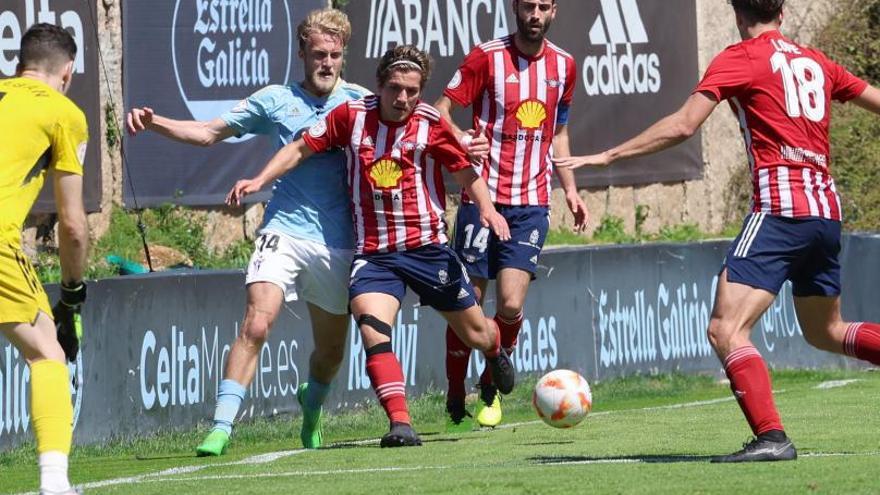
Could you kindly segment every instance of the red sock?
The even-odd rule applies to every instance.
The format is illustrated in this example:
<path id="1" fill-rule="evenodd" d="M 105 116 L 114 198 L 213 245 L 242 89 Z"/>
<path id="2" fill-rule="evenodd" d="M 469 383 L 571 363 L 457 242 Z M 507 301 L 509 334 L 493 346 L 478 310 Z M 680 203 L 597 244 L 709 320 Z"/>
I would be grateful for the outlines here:
<path id="1" fill-rule="evenodd" d="M 367 359 L 366 368 L 375 392 L 390 421 L 411 424 L 405 394 L 405 383 L 401 367 L 396 357 L 391 350 L 390 342 L 388 345 L 380 344 L 367 350 Z"/>
<path id="2" fill-rule="evenodd" d="M 494 320 L 496 322 L 501 333 L 501 344 L 509 353 L 516 345 L 519 332 L 522 326 L 523 318 L 523 313 L 521 312 L 513 318 L 509 320 L 498 314 L 495 315 Z"/>
<path id="3" fill-rule="evenodd" d="M 863 360 L 867 361 L 875 365 L 880 365 L 880 324 L 863 322 L 855 322 L 849 324 L 844 338 L 843 349 L 845 354 Z"/>
<path id="4" fill-rule="evenodd" d="M 447 326 L 446 333 L 446 373 L 448 384 L 447 399 L 451 399 L 464 401 L 466 395 L 465 388 L 465 381 L 471 350 L 454 332 L 451 327 Z"/>
<path id="5" fill-rule="evenodd" d="M 498 324 L 497 315 L 495 319 L 485 318 L 490 326 L 494 326 L 496 331 L 496 338 L 497 348 L 491 353 L 484 353 L 485 356 L 491 358 L 497 357 L 501 349 L 503 348 L 507 349 L 509 354 L 512 350 L 512 346 L 510 349 L 505 348 L 503 344 L 504 340 L 504 335 L 499 324 Z M 480 377 L 480 386 L 487 386 L 492 384 L 492 377 L 490 368 L 487 363 Z"/>
<path id="6" fill-rule="evenodd" d="M 770 378 L 765 362 L 755 347 L 746 345 L 735 350 L 728 355 L 724 362 L 725 372 L 730 381 L 730 386 L 753 432 L 756 436 L 771 430 L 784 430 L 773 399 Z"/>

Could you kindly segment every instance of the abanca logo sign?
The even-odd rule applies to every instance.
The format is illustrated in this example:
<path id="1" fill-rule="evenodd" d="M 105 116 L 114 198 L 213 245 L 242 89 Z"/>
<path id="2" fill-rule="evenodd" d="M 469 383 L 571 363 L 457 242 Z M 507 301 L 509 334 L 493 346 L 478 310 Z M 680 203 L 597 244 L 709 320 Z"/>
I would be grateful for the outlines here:
<path id="1" fill-rule="evenodd" d="M 192 116 L 197 120 L 209 120 L 235 106 L 242 98 L 271 83 L 287 84 L 293 56 L 294 34 L 290 9 L 285 0 L 177 0 L 172 21 L 172 55 L 175 78 L 182 98 Z"/>
<path id="2" fill-rule="evenodd" d="M 585 57 L 582 67 L 582 75 L 586 92 L 589 96 L 608 95 L 658 93 L 661 87 L 660 60 L 657 53 L 633 53 L 633 45 L 646 44 L 649 40 L 636 0 L 601 0 L 601 11 L 589 31 L 589 41 L 591 46 L 602 46 L 606 49 L 603 55 Z"/>

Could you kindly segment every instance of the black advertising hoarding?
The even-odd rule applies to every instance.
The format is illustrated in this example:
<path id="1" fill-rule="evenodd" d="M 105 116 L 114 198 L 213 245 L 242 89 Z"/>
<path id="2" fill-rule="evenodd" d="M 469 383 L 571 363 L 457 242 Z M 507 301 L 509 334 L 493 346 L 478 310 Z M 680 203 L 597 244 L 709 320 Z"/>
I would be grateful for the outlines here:
<path id="1" fill-rule="evenodd" d="M 518 374 L 540 374 L 558 368 L 574 369 L 593 381 L 639 373 L 699 372 L 721 374 L 721 366 L 708 343 L 706 335 L 720 264 L 729 242 L 717 241 L 703 243 L 550 249 L 542 255 L 539 272 L 524 309 L 525 318 L 513 358 Z M 79 378 L 74 392 L 76 443 L 98 443 L 112 437 L 147 436 L 160 429 L 189 428 L 212 417 L 217 391 L 232 342 L 238 332 L 246 296 L 241 272 L 206 271 L 122 277 L 91 282 L 84 314 L 85 339 L 79 361 L 69 369 Z M 296 385 L 307 379 L 309 354 L 313 348 L 308 311 L 303 302 L 287 303 L 257 359 L 256 373 L 242 408 L 242 419 L 296 412 Z M 403 368 L 408 396 L 417 396 L 429 390 L 445 390 L 444 338 L 446 325 L 433 309 L 416 306 L 416 299 L 409 293 L 392 328 L 392 346 Z M 788 284 L 753 329 L 752 340 L 772 368 L 834 368 L 864 366 L 856 361 L 809 347 L 804 340 L 794 312 L 790 288 Z M 880 236 L 845 236 L 842 255 L 843 317 L 853 321 L 880 321 L 880 309 L 873 297 L 874 276 L 880 268 Z M 10 344 L 0 338 L 0 452 L 29 439 L 28 404 L 30 375 L 24 361 Z M 334 412 L 375 397 L 366 371 L 363 344 L 354 326 L 349 330 L 346 355 L 327 403 Z M 477 353 L 472 353 L 468 383 L 473 385 L 484 363 Z M 487 313 L 492 315 L 490 292 Z M 377 412 L 376 423 L 386 420 Z"/>
<path id="2" fill-rule="evenodd" d="M 211 120 L 231 109 L 242 99 L 270 84 L 289 84 L 302 79 L 303 74 L 296 36 L 297 25 L 311 10 L 327 6 L 322 0 L 245 0 L 238 2 L 195 0 L 126 0 L 123 5 L 124 94 L 126 111 L 132 107 L 150 106 L 160 115 L 181 120 Z M 256 174 L 274 152 L 276 145 L 275 137 L 248 135 L 228 140 L 206 149 L 174 142 L 153 133 L 148 132 L 125 140 L 128 173 L 123 196 L 126 206 L 133 206 L 132 185 L 139 205 L 155 205 L 167 202 L 194 205 L 221 205 L 226 194 L 236 180 Z M 253 196 L 250 201 L 266 200 L 268 192 Z"/>
<path id="3" fill-rule="evenodd" d="M 558 0 L 558 15 L 547 37 L 573 55 L 578 65 L 578 79 L 570 121 L 571 148 L 574 154 L 596 153 L 617 144 L 643 130 L 656 120 L 678 109 L 699 80 L 695 0 Z M 384 51 L 400 43 L 412 43 L 429 52 L 435 63 L 432 78 L 425 90 L 424 100 L 434 103 L 471 47 L 517 30 L 511 0 L 358 0 L 347 3 L 346 10 L 350 17 L 367 23 L 356 23 L 348 56 L 346 79 L 375 89 L 375 68 Z M 578 170 L 578 184 L 582 187 L 596 187 L 690 180 L 702 177 L 701 139 L 697 136 L 678 147 L 653 156 L 622 162 L 603 170 Z M 470 111 L 458 110 L 455 120 L 469 126 Z"/>
<path id="4" fill-rule="evenodd" d="M 85 2 L 81 0 L 4 0 L 0 5 L 0 78 L 14 77 L 22 35 L 32 25 L 39 22 L 55 24 L 64 28 L 73 36 L 78 48 L 74 68 L 74 77 L 67 96 L 82 109 L 88 122 L 89 141 L 84 161 L 84 200 L 86 209 L 91 212 L 100 210 L 102 191 L 101 169 L 100 94 L 101 80 L 98 69 L 98 51 L 93 20 L 97 18 L 95 2 Z M 33 212 L 55 212 L 51 178 L 47 178 L 46 184 L 33 208 Z"/>

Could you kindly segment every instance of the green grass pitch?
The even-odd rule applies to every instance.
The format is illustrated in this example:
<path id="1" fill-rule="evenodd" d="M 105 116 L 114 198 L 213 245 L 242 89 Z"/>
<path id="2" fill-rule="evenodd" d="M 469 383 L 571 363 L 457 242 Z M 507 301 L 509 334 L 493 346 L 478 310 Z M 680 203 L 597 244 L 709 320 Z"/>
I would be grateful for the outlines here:
<path id="1" fill-rule="evenodd" d="M 798 448 L 800 458 L 795 462 L 740 465 L 708 464 L 708 457 L 739 449 L 750 433 L 727 387 L 711 377 L 682 376 L 636 377 L 597 384 L 594 388 L 594 411 L 582 425 L 570 430 L 555 430 L 537 421 L 528 404 L 534 380 L 523 383 L 505 403 L 505 428 L 452 435 L 443 433 L 443 398 L 435 393 L 412 402 L 415 424 L 426 444 L 420 448 L 380 449 L 375 439 L 384 432 L 384 417 L 374 405 L 333 415 L 325 428 L 332 446 L 316 451 L 300 450 L 297 419 L 264 420 L 239 426 L 228 455 L 213 459 L 195 459 L 192 450 L 205 431 L 161 432 L 154 438 L 77 449 L 71 461 L 72 479 L 90 494 L 259 494 L 502 493 L 566 494 L 827 493 L 876 493 L 880 488 L 875 469 L 880 459 L 880 415 L 876 414 L 880 387 L 880 374 L 854 371 L 785 371 L 774 374 L 774 388 L 785 426 Z M 32 447 L 0 454 L 0 493 L 21 493 L 36 489 L 37 478 Z"/>

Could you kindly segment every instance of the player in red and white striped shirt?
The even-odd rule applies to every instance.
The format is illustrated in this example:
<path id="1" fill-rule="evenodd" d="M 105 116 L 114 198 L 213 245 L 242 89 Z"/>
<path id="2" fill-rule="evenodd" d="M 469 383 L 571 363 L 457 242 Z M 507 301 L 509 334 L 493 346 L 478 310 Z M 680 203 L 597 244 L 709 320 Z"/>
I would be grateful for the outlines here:
<path id="1" fill-rule="evenodd" d="M 546 39 L 545 35 L 557 11 L 556 0 L 513 0 L 517 29 L 516 33 L 477 46 L 470 52 L 452 78 L 436 106 L 449 121 L 453 106 L 473 106 L 473 128 L 466 133 L 454 128 L 489 187 L 493 202 L 511 227 L 510 241 L 499 240 L 479 224 L 476 211 L 465 193 L 457 215 L 454 240 L 455 249 L 463 259 L 481 296 L 490 279 L 496 279 L 498 299 L 495 319 L 502 331 L 502 345 L 512 353 L 522 322 L 522 310 L 530 281 L 534 279 L 539 257 L 548 230 L 552 167 L 551 156 L 569 156 L 568 117 L 576 82 L 577 67 L 573 57 Z M 470 351 L 449 329 L 447 335 L 447 375 L 449 383 L 447 402 L 451 429 L 467 429 L 464 384 Z M 481 376 L 481 395 L 476 418 L 482 426 L 496 426 L 501 420 L 501 403 L 487 371 Z M 585 226 L 588 216 L 586 207 L 578 194 L 572 171 L 561 170 L 558 175 L 578 231 Z"/>
<path id="2" fill-rule="evenodd" d="M 557 166 L 607 165 L 618 159 L 644 155 L 676 145 L 694 133 L 722 100 L 728 100 L 741 125 L 753 178 L 754 195 L 752 211 L 728 253 L 718 281 L 716 298 L 708 333 L 711 344 L 722 361 L 733 390 L 756 438 L 741 451 L 714 459 L 718 462 L 770 461 L 796 459 L 796 450 L 785 434 L 774 402 L 766 364 L 748 337 L 754 323 L 772 303 L 786 279 L 791 281 L 798 321 L 808 343 L 823 350 L 850 355 L 880 366 L 880 324 L 843 322 L 840 312 L 840 203 L 830 170 L 829 139 L 831 100 L 848 101 L 880 114 L 880 92 L 815 50 L 798 44 L 779 33 L 784 0 L 731 0 L 743 42 L 728 47 L 713 60 L 704 77 L 682 108 L 631 140 L 598 155 L 558 160 Z"/>
<path id="3" fill-rule="evenodd" d="M 502 393 L 509 393 L 514 384 L 514 370 L 508 355 L 501 346 L 500 333 L 493 320 L 484 317 L 467 274 L 454 252 L 446 245 L 445 192 L 440 167 L 445 167 L 478 205 L 481 226 L 492 230 L 501 240 L 510 238 L 506 220 L 494 209 L 484 180 L 471 168 L 464 150 L 436 109 L 418 101 L 430 71 L 428 56 L 413 46 L 403 45 L 389 50 L 381 59 L 377 74 L 380 95 L 342 104 L 302 136 L 279 151 L 255 179 L 239 181 L 229 194 L 228 202 L 237 204 L 243 196 L 256 192 L 312 155 L 338 146 L 348 151 L 348 176 L 356 234 L 356 255 L 352 265 L 349 294 L 351 311 L 361 330 L 367 358 L 367 374 L 391 423 L 390 431 L 381 440 L 382 447 L 421 445 L 420 439 L 413 430 L 406 403 L 404 376 L 391 347 L 391 328 L 407 286 L 419 295 L 423 303 L 437 309 L 467 346 L 481 350 Z"/>

